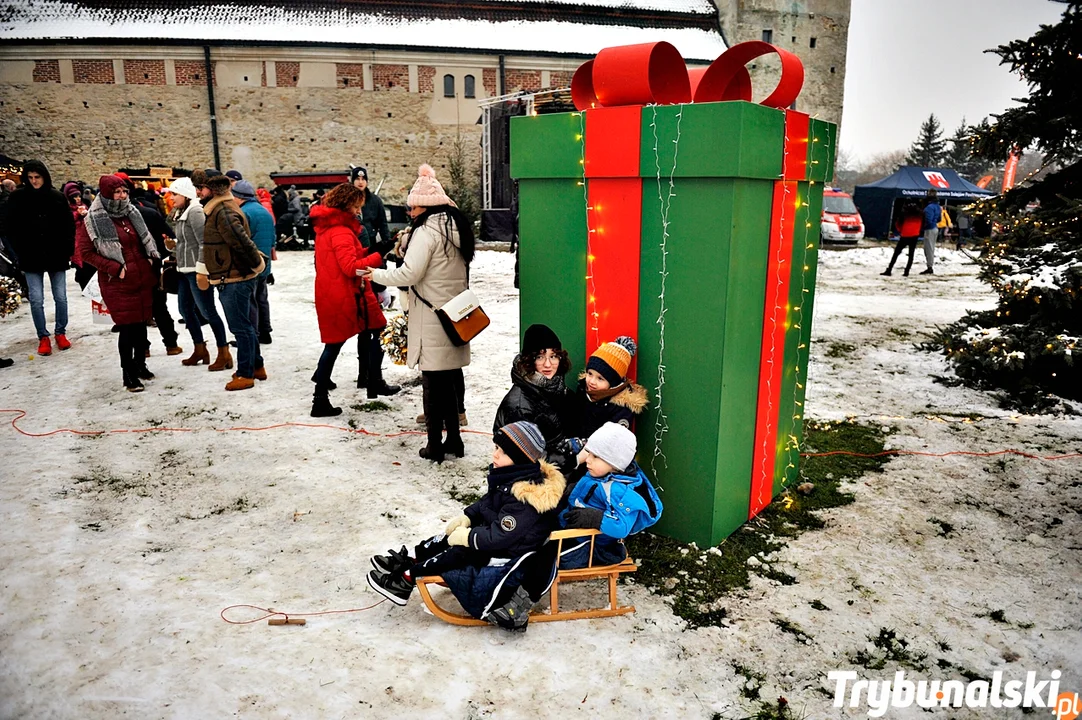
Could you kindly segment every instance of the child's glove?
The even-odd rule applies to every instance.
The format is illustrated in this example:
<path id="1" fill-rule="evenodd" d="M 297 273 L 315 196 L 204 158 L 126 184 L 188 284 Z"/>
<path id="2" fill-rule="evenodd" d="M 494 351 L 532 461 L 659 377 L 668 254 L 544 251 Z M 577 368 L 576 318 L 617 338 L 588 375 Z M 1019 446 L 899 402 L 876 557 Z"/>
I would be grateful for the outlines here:
<path id="1" fill-rule="evenodd" d="M 567 511 L 565 518 L 565 528 L 590 529 L 595 529 L 600 530 L 601 525 L 604 514 L 602 510 L 594 508 L 572 508 Z"/>
<path id="2" fill-rule="evenodd" d="M 577 456 L 583 449 L 585 444 L 585 440 L 578 438 L 570 438 L 565 441 L 571 455 Z"/>
<path id="3" fill-rule="evenodd" d="M 470 528 L 461 526 L 455 528 L 448 536 L 447 541 L 450 546 L 468 546 L 469 540 Z"/>
<path id="4" fill-rule="evenodd" d="M 448 523 L 445 529 L 445 535 L 450 535 L 458 528 L 462 527 L 469 528 L 471 525 L 469 518 L 463 514 L 461 514 Z"/>

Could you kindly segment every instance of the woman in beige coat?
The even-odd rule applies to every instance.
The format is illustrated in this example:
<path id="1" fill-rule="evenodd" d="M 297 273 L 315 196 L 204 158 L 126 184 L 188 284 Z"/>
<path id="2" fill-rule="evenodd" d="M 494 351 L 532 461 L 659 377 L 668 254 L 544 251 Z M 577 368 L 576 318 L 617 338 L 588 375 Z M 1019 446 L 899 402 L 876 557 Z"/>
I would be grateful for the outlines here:
<path id="1" fill-rule="evenodd" d="M 468 288 L 468 269 L 474 253 L 474 237 L 471 225 L 446 194 L 428 164 L 420 166 L 419 176 L 407 198 L 412 219 L 410 238 L 402 266 L 396 269 L 373 269 L 369 272 L 374 282 L 389 286 L 409 286 L 407 345 L 407 364 L 422 370 L 423 398 L 428 442 L 420 451 L 421 458 L 442 462 L 445 455 L 464 456 L 464 448 L 459 429 L 458 394 L 455 388 L 463 383 L 462 368 L 470 363 L 470 345 L 457 347 L 452 344 L 434 311 Z"/>

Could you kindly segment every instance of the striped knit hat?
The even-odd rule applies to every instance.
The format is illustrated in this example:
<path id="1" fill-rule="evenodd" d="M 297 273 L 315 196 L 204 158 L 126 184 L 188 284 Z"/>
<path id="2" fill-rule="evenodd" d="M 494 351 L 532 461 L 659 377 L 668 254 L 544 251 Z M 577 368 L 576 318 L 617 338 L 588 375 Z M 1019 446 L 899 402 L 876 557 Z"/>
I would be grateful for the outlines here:
<path id="1" fill-rule="evenodd" d="M 614 387 L 623 382 L 626 377 L 631 361 L 637 350 L 637 346 L 634 340 L 628 336 L 618 336 L 615 341 L 604 343 L 591 355 L 586 366 L 587 370 L 593 369 L 600 374 Z"/>
<path id="2" fill-rule="evenodd" d="M 535 463 L 545 456 L 545 438 L 536 424 L 526 421 L 519 421 L 502 426 L 494 435 L 494 443 L 498 446 L 517 464 L 526 464 Z"/>

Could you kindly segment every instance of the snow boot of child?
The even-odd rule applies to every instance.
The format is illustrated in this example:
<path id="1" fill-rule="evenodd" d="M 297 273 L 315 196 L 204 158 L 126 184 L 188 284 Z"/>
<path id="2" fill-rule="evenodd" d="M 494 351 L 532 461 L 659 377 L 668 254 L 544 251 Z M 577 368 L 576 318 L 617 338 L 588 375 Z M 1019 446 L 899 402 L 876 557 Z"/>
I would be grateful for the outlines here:
<path id="1" fill-rule="evenodd" d="M 400 606 L 406 605 L 415 585 L 413 581 L 406 579 L 402 573 L 386 573 L 375 570 L 368 572 L 367 579 L 368 583 L 376 592 Z"/>
<path id="2" fill-rule="evenodd" d="M 489 613 L 485 620 L 506 630 L 513 632 L 526 632 L 529 619 L 529 615 L 533 602 L 526 591 L 522 587 L 518 587 L 507 604 Z"/>
<path id="3" fill-rule="evenodd" d="M 144 391 L 144 386 L 140 380 L 136 372 L 127 367 L 123 367 L 123 383 L 128 392 L 135 393 Z"/>
<path id="4" fill-rule="evenodd" d="M 205 342 L 203 343 L 196 343 L 193 352 L 191 356 L 181 361 L 182 365 L 187 366 L 195 366 L 201 363 L 208 365 L 210 364 L 210 356 Z"/>
<path id="5" fill-rule="evenodd" d="M 208 368 L 209 371 L 220 371 L 233 368 L 233 359 L 228 345 L 217 347 L 217 355 L 214 361 Z"/>
<path id="6" fill-rule="evenodd" d="M 407 570 L 413 565 L 414 561 L 409 555 L 406 547 L 402 546 L 399 550 L 390 549 L 386 555 L 376 555 L 371 558 L 371 564 L 377 570 L 384 573 L 396 573 L 401 574 Z"/>

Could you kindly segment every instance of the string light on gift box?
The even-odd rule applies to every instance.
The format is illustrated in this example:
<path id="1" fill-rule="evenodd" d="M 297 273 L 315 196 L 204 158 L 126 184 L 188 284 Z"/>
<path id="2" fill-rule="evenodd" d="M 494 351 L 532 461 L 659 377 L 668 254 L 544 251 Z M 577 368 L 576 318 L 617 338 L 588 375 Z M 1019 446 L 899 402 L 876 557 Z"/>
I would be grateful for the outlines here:
<path id="1" fill-rule="evenodd" d="M 587 228 L 586 241 L 587 246 L 586 250 L 587 272 L 585 278 L 587 282 L 587 309 L 589 330 L 594 334 L 594 347 L 600 346 L 600 342 L 596 296 L 596 286 L 594 280 L 594 262 L 596 258 L 593 251 L 593 235 L 601 230 L 592 219 L 592 214 L 595 215 L 601 210 L 601 206 L 591 206 L 589 202 L 585 163 L 585 116 L 583 112 L 573 113 L 579 117 L 580 128 L 574 137 L 580 148 L 580 158 L 579 162 L 582 169 L 582 176 L 579 184 L 583 189 L 583 195 Z"/>
<path id="2" fill-rule="evenodd" d="M 668 178 L 668 186 L 667 193 L 663 192 L 657 128 L 657 104 L 651 106 L 653 114 L 651 122 L 654 143 L 653 148 L 656 172 L 656 180 L 662 224 L 660 286 L 659 301 L 659 313 L 656 323 L 659 329 L 658 380 L 655 391 L 657 417 L 655 421 L 654 446 L 651 461 L 651 469 L 656 479 L 657 475 L 656 461 L 660 458 L 667 469 L 667 460 L 662 449 L 663 439 L 668 430 L 668 421 L 662 404 L 665 379 L 665 366 L 664 362 L 665 344 L 666 285 L 668 273 L 667 262 L 667 242 L 669 235 L 669 214 L 672 200 L 675 196 L 674 176 L 677 164 L 683 109 L 683 103 L 676 115 L 676 136 L 673 141 L 674 149 L 672 166 Z"/>

